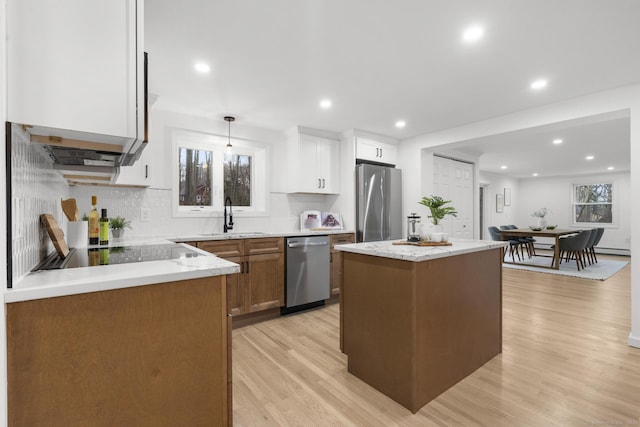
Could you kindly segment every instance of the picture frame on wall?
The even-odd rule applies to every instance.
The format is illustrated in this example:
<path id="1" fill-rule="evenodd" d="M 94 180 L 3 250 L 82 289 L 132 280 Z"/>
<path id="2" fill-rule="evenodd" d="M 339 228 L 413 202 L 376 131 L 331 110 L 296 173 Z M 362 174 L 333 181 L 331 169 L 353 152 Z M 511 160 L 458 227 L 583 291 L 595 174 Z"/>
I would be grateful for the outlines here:
<path id="1" fill-rule="evenodd" d="M 504 188 L 504 206 L 511 206 L 511 189 L 509 188 Z"/>
<path id="2" fill-rule="evenodd" d="M 496 194 L 496 212 L 498 213 L 502 213 L 504 209 L 504 195 L 502 194 Z"/>

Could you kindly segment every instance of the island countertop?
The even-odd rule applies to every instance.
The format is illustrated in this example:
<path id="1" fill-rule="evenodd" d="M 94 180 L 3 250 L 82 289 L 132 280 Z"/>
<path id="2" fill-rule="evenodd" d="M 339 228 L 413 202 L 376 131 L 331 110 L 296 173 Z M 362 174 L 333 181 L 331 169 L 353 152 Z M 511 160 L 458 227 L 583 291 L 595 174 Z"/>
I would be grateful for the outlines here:
<path id="1" fill-rule="evenodd" d="M 200 256 L 124 264 L 96 266 L 42 271 L 30 273 L 14 283 L 13 288 L 4 290 L 4 302 L 9 303 L 43 298 L 47 298 L 118 289 L 130 287 L 238 273 L 240 269 L 238 264 L 231 262 L 204 251 L 191 246 L 186 246 L 191 250 L 197 252 Z M 155 240 L 136 241 L 137 245 L 171 243 L 169 240 Z"/>
<path id="2" fill-rule="evenodd" d="M 403 245 L 394 245 L 392 241 L 386 241 L 370 242 L 336 245 L 335 249 L 340 251 L 408 261 L 417 262 L 475 252 L 504 247 L 509 243 L 506 242 L 496 241 L 461 239 L 451 239 L 452 246 L 425 246 Z M 396 243 L 401 240 L 395 240 Z"/>

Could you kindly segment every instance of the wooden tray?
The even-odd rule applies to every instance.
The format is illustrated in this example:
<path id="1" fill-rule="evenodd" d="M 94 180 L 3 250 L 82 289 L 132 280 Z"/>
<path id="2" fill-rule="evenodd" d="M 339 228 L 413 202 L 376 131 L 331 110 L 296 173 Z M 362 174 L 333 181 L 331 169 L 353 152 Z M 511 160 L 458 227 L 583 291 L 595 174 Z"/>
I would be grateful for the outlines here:
<path id="1" fill-rule="evenodd" d="M 65 258 L 69 252 L 69 250 L 64 238 L 64 233 L 58 226 L 53 216 L 49 214 L 41 214 L 40 219 L 48 233 L 58 254 L 61 258 Z"/>
<path id="2" fill-rule="evenodd" d="M 394 245 L 403 245 L 424 246 L 450 246 L 453 244 L 450 242 L 439 242 L 421 241 L 417 242 L 401 241 L 395 241 L 391 243 Z"/>

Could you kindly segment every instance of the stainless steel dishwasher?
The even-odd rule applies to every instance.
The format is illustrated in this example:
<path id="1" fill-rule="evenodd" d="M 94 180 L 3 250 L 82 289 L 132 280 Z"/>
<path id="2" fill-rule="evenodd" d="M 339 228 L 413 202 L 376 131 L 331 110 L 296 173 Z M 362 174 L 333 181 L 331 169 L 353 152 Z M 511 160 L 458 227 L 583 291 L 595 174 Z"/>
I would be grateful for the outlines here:
<path id="1" fill-rule="evenodd" d="M 281 313 L 285 314 L 317 306 L 323 305 L 325 300 L 330 297 L 330 251 L 329 236 L 286 237 L 286 278 L 285 282 L 286 292 L 286 298 L 285 307 L 281 308 Z"/>

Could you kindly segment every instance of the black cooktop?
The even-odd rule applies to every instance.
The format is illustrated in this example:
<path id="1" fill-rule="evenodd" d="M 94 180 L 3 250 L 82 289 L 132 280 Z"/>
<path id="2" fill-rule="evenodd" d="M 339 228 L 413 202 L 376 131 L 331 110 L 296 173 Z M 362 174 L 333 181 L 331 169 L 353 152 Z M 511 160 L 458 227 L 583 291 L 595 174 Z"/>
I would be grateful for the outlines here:
<path id="1" fill-rule="evenodd" d="M 199 253 L 182 245 L 174 243 L 147 245 L 129 246 L 93 247 L 83 248 L 72 248 L 66 258 L 60 258 L 56 252 L 53 253 L 37 266 L 32 271 L 95 266 L 132 263 L 174 259 L 196 257 L 201 256 Z"/>

